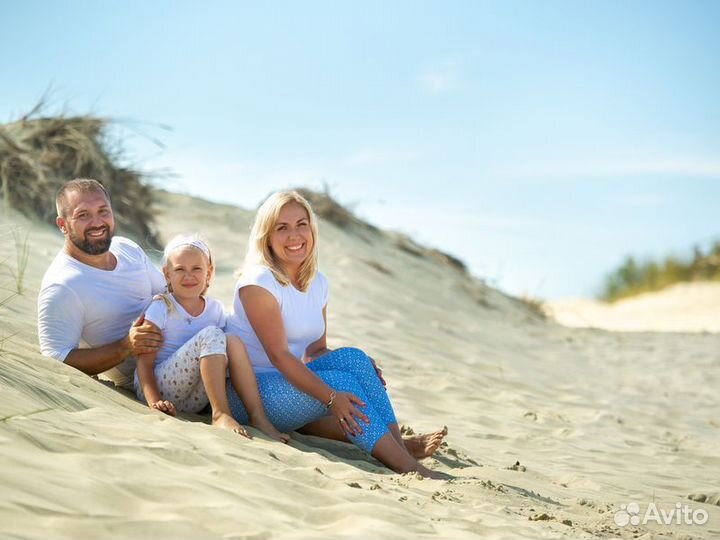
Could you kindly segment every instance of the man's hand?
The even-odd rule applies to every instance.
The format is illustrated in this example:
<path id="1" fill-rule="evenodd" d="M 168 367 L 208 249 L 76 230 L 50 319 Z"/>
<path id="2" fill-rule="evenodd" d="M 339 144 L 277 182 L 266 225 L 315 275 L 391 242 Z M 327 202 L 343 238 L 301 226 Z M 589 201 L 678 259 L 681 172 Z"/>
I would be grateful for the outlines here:
<path id="1" fill-rule="evenodd" d="M 159 400 L 149 404 L 150 408 L 158 410 L 170 416 L 176 416 L 176 409 L 174 405 L 171 401 L 167 400 Z"/>
<path id="2" fill-rule="evenodd" d="M 133 324 L 128 335 L 129 347 L 132 355 L 136 356 L 144 354 L 149 354 L 156 353 L 162 345 L 163 341 L 163 337 L 162 333 L 157 326 L 150 322 L 146 322 L 142 314 Z"/>

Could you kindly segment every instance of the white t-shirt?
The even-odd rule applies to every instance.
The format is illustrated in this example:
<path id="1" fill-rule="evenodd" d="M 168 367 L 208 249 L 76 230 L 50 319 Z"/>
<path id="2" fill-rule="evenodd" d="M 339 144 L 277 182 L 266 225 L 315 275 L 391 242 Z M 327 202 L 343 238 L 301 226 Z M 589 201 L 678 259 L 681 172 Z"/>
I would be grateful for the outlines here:
<path id="1" fill-rule="evenodd" d="M 44 275 L 38 298 L 38 331 L 41 353 L 63 362 L 72 350 L 79 348 L 96 348 L 118 340 L 126 336 L 132 323 L 149 304 L 154 294 L 164 291 L 166 283 L 161 272 L 154 267 L 142 249 L 131 240 L 121 237 L 113 237 L 109 251 L 118 259 L 114 270 L 104 270 L 84 264 L 62 251 L 57 255 Z M 118 366 L 103 374 L 120 386 L 131 385 L 136 359 L 128 358 Z"/>
<path id="2" fill-rule="evenodd" d="M 249 322 L 239 296 L 239 290 L 245 286 L 254 285 L 264 288 L 274 296 L 280 308 L 285 331 L 287 337 L 289 350 L 296 358 L 301 359 L 304 355 L 308 346 L 322 337 L 325 331 L 325 324 L 322 312 L 328 301 L 328 282 L 324 275 L 318 272 L 306 292 L 301 292 L 291 285 L 283 286 L 277 281 L 270 270 L 263 266 L 254 266 L 243 270 L 235 288 L 233 312 L 228 316 L 226 333 L 238 336 L 244 343 L 255 371 L 260 372 L 275 370 L 262 345 Z"/>
<path id="3" fill-rule="evenodd" d="M 209 326 L 215 326 L 224 330 L 226 318 L 222 304 L 215 299 L 205 298 L 205 308 L 199 316 L 191 316 L 177 301 L 170 293 L 165 297 L 170 300 L 172 307 L 169 313 L 168 307 L 162 299 L 154 299 L 145 313 L 145 320 L 153 323 L 163 332 L 163 344 L 157 354 L 155 361 L 155 367 L 166 361 L 174 353 L 201 330 Z"/>

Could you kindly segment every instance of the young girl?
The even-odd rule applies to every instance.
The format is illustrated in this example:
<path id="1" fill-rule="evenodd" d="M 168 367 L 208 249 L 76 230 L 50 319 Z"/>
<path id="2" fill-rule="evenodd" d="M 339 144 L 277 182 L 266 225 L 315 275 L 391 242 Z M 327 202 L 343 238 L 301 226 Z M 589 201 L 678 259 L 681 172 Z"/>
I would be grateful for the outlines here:
<path id="1" fill-rule="evenodd" d="M 276 430 L 267 418 L 258 391 L 255 376 L 242 343 L 234 339 L 226 355 L 225 316 L 221 302 L 204 296 L 214 272 L 211 255 L 207 244 L 197 236 L 180 236 L 175 237 L 165 248 L 162 268 L 167 284 L 167 293 L 156 296 L 145 313 L 145 321 L 154 324 L 163 334 L 163 345 L 157 353 L 138 356 L 135 384 L 138 399 L 147 401 L 148 406 L 175 417 L 176 411 L 198 413 L 210 402 L 213 424 L 248 437 L 248 433 L 230 414 L 225 385 L 228 366 L 232 385 L 250 412 L 249 423 L 274 439 L 284 442 L 289 441 L 289 436 Z"/>

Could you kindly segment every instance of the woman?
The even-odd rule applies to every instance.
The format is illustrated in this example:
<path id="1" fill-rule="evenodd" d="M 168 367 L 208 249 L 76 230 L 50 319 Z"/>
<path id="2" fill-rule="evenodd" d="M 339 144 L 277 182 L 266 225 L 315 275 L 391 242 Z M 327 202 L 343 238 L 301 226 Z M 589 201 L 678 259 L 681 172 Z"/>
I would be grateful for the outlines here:
<path id="1" fill-rule="evenodd" d="M 449 478 L 444 474 L 427 469 L 409 453 L 402 439 L 390 401 L 371 360 L 361 350 L 350 348 L 329 351 L 326 346 L 326 313 L 328 286 L 325 276 L 317 271 L 317 221 L 307 201 L 295 192 L 280 192 L 271 196 L 259 209 L 251 232 L 246 260 L 236 287 L 233 312 L 226 323 L 230 342 L 239 339 L 244 343 L 256 374 L 258 385 L 268 418 L 281 431 L 293 431 L 306 426 L 306 431 L 328 437 L 348 439 L 396 472 L 417 472 L 428 478 Z M 231 410 L 236 421 L 247 423 L 246 413 L 232 389 L 228 387 Z M 325 418 L 329 415 L 334 418 L 334 429 Z M 442 439 L 442 433 L 430 437 Z"/>

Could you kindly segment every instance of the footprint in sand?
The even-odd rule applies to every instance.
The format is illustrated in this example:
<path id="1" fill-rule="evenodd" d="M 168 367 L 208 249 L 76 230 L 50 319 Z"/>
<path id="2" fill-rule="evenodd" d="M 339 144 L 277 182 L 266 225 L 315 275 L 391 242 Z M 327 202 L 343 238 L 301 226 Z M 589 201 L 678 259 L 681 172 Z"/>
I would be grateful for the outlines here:
<path id="1" fill-rule="evenodd" d="M 720 506 L 720 493 L 710 494 L 711 495 L 699 493 L 697 494 L 692 494 L 688 495 L 688 499 L 698 502 L 703 503 Z"/>

